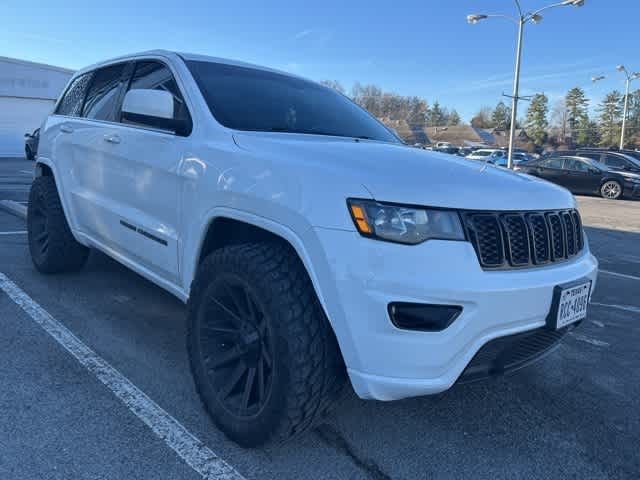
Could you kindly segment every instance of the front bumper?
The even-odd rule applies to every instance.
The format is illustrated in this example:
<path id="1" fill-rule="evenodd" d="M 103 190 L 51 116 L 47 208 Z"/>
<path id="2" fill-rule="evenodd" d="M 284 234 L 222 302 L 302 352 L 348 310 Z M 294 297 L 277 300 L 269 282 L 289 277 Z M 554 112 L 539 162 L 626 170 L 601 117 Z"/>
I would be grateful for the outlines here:
<path id="1" fill-rule="evenodd" d="M 543 327 L 551 306 L 554 286 L 583 278 L 596 281 L 598 264 L 586 245 L 581 254 L 564 263 L 523 270 L 485 271 L 480 268 L 476 254 L 470 243 L 432 240 L 416 246 L 408 246 L 367 239 L 354 232 L 316 228 L 316 233 L 328 264 L 327 274 L 320 282 L 332 282 L 331 294 L 322 297 L 338 338 L 353 387 L 361 398 L 388 400 L 437 393 L 448 389 L 455 383 L 481 348 L 491 340 Z M 463 312 L 450 327 L 440 332 L 418 332 L 397 329 L 390 321 L 386 306 L 391 302 L 428 303 L 463 306 Z"/>
<path id="2" fill-rule="evenodd" d="M 638 183 L 634 183 L 629 181 L 625 181 L 624 184 L 624 191 L 627 195 L 628 197 L 633 198 L 640 198 L 640 184 Z"/>

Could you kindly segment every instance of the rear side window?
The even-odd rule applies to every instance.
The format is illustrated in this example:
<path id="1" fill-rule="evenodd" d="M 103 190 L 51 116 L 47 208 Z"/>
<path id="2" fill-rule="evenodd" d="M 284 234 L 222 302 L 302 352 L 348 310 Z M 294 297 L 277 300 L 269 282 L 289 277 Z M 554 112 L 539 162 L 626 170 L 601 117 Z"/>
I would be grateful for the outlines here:
<path id="1" fill-rule="evenodd" d="M 88 73 L 80 76 L 73 80 L 73 81 L 65 93 L 58 106 L 55 113 L 59 115 L 72 116 L 80 116 L 84 99 L 87 92 L 87 88 L 92 77 L 92 73 Z"/>
<path id="2" fill-rule="evenodd" d="M 142 61 L 136 63 L 135 70 L 129 86 L 128 90 L 141 89 L 145 89 L 164 90 L 172 94 L 174 105 L 174 119 L 189 119 L 190 117 L 185 101 L 169 68 L 160 62 L 154 61 Z"/>
<path id="3" fill-rule="evenodd" d="M 602 156 L 603 155 L 599 153 L 585 152 L 579 152 L 578 155 L 584 157 L 590 158 L 596 161 L 601 161 Z"/>
<path id="4" fill-rule="evenodd" d="M 116 109 L 123 82 L 123 75 L 126 64 L 118 64 L 99 69 L 95 72 L 88 91 L 84 105 L 83 112 L 83 116 L 91 119 L 115 121 L 116 115 Z"/>
<path id="5" fill-rule="evenodd" d="M 605 165 L 616 168 L 622 168 L 626 166 L 627 162 L 623 159 L 622 158 L 611 155 L 606 155 L 604 161 Z"/>

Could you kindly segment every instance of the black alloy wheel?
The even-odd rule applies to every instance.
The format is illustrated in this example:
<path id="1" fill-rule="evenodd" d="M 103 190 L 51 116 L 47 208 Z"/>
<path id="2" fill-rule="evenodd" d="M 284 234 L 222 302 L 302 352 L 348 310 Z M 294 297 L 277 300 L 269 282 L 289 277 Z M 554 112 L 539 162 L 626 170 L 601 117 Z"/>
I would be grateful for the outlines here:
<path id="1" fill-rule="evenodd" d="M 253 294 L 250 286 L 239 277 L 232 275 L 221 275 L 209 291 L 199 313 L 199 351 L 213 390 L 217 393 L 218 400 L 228 413 L 238 419 L 248 419 L 257 415 L 262 411 L 270 396 L 274 369 L 274 342 L 264 310 Z"/>

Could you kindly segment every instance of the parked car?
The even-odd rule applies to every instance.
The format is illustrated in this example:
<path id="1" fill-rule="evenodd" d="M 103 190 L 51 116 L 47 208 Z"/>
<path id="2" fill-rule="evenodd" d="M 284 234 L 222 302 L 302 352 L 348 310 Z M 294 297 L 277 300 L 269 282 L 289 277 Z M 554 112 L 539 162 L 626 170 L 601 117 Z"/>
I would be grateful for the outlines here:
<path id="1" fill-rule="evenodd" d="M 187 303 L 187 346 L 195 386 L 209 414 L 227 436 L 245 447 L 284 440 L 315 425 L 335 400 L 347 376 L 358 397 L 385 401 L 443 392 L 455 384 L 523 367 L 544 355 L 584 319 L 599 267 L 585 239 L 574 197 L 566 190 L 538 179 L 406 146 L 365 110 L 331 88 L 267 68 L 198 55 L 155 51 L 115 59 L 77 71 L 44 124 L 28 208 L 28 243 L 35 268 L 47 274 L 81 269 L 91 247 L 102 251 Z"/>
<path id="2" fill-rule="evenodd" d="M 625 196 L 631 198 L 640 197 L 640 174 L 616 170 L 609 167 L 588 157 L 568 156 L 553 156 L 540 160 L 524 163 L 515 168 L 519 171 L 540 177 L 562 186 L 577 194 L 598 194 L 605 198 L 612 199 L 619 199 Z"/>
<path id="3" fill-rule="evenodd" d="M 477 160 L 490 163 L 493 163 L 497 160 L 506 156 L 506 154 L 503 150 L 499 149 L 480 149 L 475 151 L 466 157 L 465 158 L 473 160 Z"/>
<path id="4" fill-rule="evenodd" d="M 40 129 L 39 128 L 30 133 L 26 133 L 24 137 L 25 137 L 25 155 L 28 160 L 35 160 L 37 153 L 38 148 L 39 136 Z"/>
<path id="5" fill-rule="evenodd" d="M 433 151 L 436 151 L 453 155 L 457 155 L 459 150 L 459 148 L 452 145 L 447 146 L 435 147 L 434 147 Z"/>
<path id="6" fill-rule="evenodd" d="M 525 153 L 514 152 L 512 157 L 514 166 L 518 165 L 524 162 L 530 161 L 531 157 Z M 508 164 L 508 153 L 503 156 L 496 158 L 491 158 L 486 162 L 498 166 L 507 168 Z"/>
<path id="7" fill-rule="evenodd" d="M 563 152 L 554 152 L 549 156 L 577 156 L 590 158 L 603 164 L 613 170 L 626 171 L 636 173 L 640 173 L 640 160 L 627 151 L 622 152 L 617 151 L 594 149 L 579 149 L 579 150 Z"/>

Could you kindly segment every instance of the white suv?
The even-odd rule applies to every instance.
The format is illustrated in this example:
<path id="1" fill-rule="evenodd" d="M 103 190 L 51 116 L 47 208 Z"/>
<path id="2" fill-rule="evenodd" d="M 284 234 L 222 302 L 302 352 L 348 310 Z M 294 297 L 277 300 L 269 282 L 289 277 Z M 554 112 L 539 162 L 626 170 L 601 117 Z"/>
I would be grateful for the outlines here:
<path id="1" fill-rule="evenodd" d="M 28 216 L 29 245 L 35 267 L 46 274 L 82 268 L 90 248 L 99 249 L 188 303 L 188 348 L 194 380 L 208 413 L 229 437 L 247 447 L 282 440 L 313 425 L 338 395 L 346 377 L 360 398 L 390 400 L 441 392 L 460 382 L 515 369 L 548 352 L 564 334 L 583 319 L 597 277 L 597 260 L 590 254 L 573 197 L 567 190 L 530 176 L 405 146 L 383 125 L 343 95 L 302 78 L 260 67 L 210 57 L 157 51 L 111 60 L 77 72 L 41 129 L 35 180 L 30 193 Z"/>

